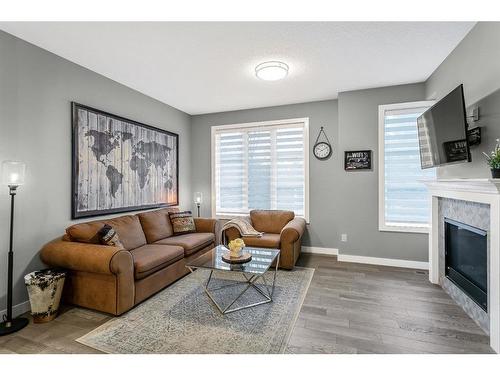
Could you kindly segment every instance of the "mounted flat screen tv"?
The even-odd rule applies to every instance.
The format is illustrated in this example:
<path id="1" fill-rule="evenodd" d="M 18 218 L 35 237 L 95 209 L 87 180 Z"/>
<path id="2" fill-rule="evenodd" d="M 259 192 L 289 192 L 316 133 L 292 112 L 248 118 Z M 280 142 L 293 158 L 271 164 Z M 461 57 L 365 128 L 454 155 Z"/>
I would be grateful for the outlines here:
<path id="1" fill-rule="evenodd" d="M 417 118 L 417 123 L 420 153 L 421 167 L 424 169 L 449 164 L 453 164 L 467 162 L 471 161 L 469 146 L 467 139 L 467 128 L 466 113 L 463 89 L 463 85 L 460 85 Z"/>

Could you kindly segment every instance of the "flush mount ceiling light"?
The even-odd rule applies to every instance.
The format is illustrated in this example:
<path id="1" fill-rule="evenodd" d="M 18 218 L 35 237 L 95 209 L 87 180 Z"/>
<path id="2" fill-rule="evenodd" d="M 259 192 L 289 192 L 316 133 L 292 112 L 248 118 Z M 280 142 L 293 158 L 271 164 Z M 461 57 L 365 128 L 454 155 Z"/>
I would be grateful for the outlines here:
<path id="1" fill-rule="evenodd" d="M 267 61 L 269 62 L 264 62 L 256 66 L 255 71 L 257 77 L 263 80 L 268 81 L 274 81 L 279 80 L 285 78 L 288 74 L 289 69 L 288 65 L 282 62 L 276 61 Z"/>

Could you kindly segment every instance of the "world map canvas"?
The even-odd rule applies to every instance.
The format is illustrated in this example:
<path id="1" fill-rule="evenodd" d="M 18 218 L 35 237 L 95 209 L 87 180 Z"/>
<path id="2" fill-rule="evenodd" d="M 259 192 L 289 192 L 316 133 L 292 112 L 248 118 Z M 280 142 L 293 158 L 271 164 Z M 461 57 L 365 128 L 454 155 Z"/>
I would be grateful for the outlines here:
<path id="1" fill-rule="evenodd" d="M 73 103 L 73 191 L 72 214 L 73 218 L 85 217 L 174 205 L 178 205 L 178 135 L 75 103 Z"/>

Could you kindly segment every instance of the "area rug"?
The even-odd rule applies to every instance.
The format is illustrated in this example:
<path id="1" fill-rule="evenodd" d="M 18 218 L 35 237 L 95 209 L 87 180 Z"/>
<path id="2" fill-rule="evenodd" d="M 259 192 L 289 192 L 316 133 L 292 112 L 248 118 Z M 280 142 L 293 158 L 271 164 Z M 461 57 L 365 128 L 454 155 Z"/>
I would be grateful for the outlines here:
<path id="1" fill-rule="evenodd" d="M 111 320 L 75 341 L 107 353 L 138 354 L 159 353 L 283 353 L 286 346 L 314 273 L 314 269 L 297 267 L 292 271 L 278 271 L 273 302 L 222 315 L 206 295 L 201 284 L 208 276 L 208 271 L 200 269 L 178 281 L 125 314 Z M 217 301 L 224 305 L 243 289 L 244 285 L 237 285 L 212 292 Z M 243 276 L 231 273 L 215 273 L 216 281 L 210 288 L 215 288 L 232 283 Z M 251 287 L 238 302 L 242 304 L 262 300 L 262 296 Z M 266 279 L 268 283 L 272 282 L 272 273 L 268 271 Z"/>

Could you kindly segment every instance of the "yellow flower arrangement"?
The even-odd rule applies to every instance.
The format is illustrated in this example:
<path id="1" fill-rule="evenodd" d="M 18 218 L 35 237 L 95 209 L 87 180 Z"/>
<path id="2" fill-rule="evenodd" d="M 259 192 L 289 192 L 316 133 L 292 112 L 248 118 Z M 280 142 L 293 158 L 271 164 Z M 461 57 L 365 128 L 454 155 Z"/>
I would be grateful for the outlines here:
<path id="1" fill-rule="evenodd" d="M 245 247 L 245 243 L 244 242 L 240 237 L 229 242 L 228 247 L 230 251 L 232 257 L 237 257 L 241 255 L 241 249 Z"/>

